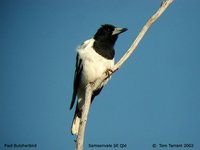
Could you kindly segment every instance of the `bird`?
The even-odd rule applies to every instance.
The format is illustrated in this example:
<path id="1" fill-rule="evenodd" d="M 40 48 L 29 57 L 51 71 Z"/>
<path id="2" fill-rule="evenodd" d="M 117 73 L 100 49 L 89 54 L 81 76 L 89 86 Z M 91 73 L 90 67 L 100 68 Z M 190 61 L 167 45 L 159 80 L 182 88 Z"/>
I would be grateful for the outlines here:
<path id="1" fill-rule="evenodd" d="M 115 43 L 118 38 L 118 35 L 128 30 L 127 28 L 120 28 L 113 26 L 115 25 L 107 24 L 103 24 L 97 31 L 93 37 L 93 38 L 87 40 L 77 48 L 77 52 L 76 59 L 74 79 L 73 90 L 72 98 L 70 107 L 70 111 L 72 109 L 77 97 L 77 102 L 75 110 L 74 117 L 72 122 L 71 131 L 72 135 L 78 135 L 79 125 L 85 100 L 85 90 L 88 83 L 91 83 L 102 76 L 105 72 L 110 70 L 114 64 L 114 60 L 115 52 L 114 47 Z M 111 76 L 103 82 L 98 89 L 95 89 L 92 94 L 91 101 L 91 105 L 96 95 L 97 96 L 100 92 L 101 92 L 103 88 L 111 77 Z"/>

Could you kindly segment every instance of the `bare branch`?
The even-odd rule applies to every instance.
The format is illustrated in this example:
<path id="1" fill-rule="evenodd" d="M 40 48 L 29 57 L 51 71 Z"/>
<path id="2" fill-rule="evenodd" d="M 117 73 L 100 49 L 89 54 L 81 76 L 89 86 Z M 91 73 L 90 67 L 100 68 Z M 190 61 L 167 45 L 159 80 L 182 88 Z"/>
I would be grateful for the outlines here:
<path id="1" fill-rule="evenodd" d="M 84 137 L 86 122 L 87 124 L 87 118 L 89 111 L 91 100 L 93 90 L 92 89 L 91 84 L 88 84 L 86 87 L 85 100 L 85 104 L 84 104 L 81 118 L 80 123 L 78 134 L 76 144 L 76 149 L 79 150 L 83 150 Z"/>
<path id="2" fill-rule="evenodd" d="M 141 31 L 131 46 L 124 55 L 115 65 L 112 69 L 113 73 L 114 72 L 119 69 L 122 65 L 130 56 L 138 45 L 141 40 L 149 28 L 161 15 L 168 7 L 173 1 L 174 0 L 168 0 L 164 2 L 163 2 L 160 7 L 158 11 L 151 17 L 142 29 Z"/>
<path id="3" fill-rule="evenodd" d="M 91 84 L 88 84 L 86 88 L 86 92 L 85 103 L 82 112 L 82 116 L 81 118 L 79 130 L 76 143 L 76 150 L 83 150 L 84 135 L 86 123 L 91 101 L 92 92 L 99 87 L 104 80 L 108 77 L 106 73 L 105 72 L 102 76 Z M 114 66 L 111 70 L 112 70 L 111 74 L 117 71 L 122 65 L 130 56 L 138 45 L 141 40 L 149 28 L 161 15 L 168 7 L 173 1 L 174 0 L 167 0 L 163 2 L 158 10 L 148 21 L 142 29 L 141 31 L 131 46 L 124 55 Z"/>

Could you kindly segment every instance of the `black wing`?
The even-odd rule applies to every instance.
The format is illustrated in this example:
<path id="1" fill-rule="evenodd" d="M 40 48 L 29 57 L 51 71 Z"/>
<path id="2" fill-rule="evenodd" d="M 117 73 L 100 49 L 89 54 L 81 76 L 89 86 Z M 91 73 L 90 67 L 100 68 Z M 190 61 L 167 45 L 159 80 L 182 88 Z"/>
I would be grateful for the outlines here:
<path id="1" fill-rule="evenodd" d="M 75 102 L 77 91 L 80 83 L 82 70 L 83 70 L 82 60 L 79 58 L 79 54 L 77 54 L 76 59 L 76 68 L 74 76 L 74 82 L 73 89 L 72 102 L 71 100 L 70 110 L 71 110 Z"/>

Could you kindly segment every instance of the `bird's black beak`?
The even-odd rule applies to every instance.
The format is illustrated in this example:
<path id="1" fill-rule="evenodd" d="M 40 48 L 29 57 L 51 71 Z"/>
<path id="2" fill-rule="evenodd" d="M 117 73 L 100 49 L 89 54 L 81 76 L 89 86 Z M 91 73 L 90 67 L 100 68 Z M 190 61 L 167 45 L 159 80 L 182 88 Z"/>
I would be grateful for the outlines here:
<path id="1" fill-rule="evenodd" d="M 112 34 L 113 35 L 117 35 L 122 33 L 128 30 L 127 28 L 115 28 Z"/>

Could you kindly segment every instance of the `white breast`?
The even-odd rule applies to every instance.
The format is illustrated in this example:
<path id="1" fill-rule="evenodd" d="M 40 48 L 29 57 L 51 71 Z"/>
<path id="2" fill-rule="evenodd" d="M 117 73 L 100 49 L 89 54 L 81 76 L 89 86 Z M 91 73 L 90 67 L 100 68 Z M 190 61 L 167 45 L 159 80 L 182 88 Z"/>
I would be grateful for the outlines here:
<path id="1" fill-rule="evenodd" d="M 81 80 L 82 84 L 86 85 L 87 84 L 90 82 L 93 82 L 103 74 L 106 70 L 111 68 L 114 64 L 114 59 L 110 60 L 107 59 L 103 57 L 97 53 L 95 51 L 92 46 L 94 42 L 94 39 L 89 39 L 91 40 L 87 40 L 83 45 L 79 47 L 77 51 L 78 51 L 80 59 L 82 59 L 83 69 L 82 74 L 82 78 Z"/>

